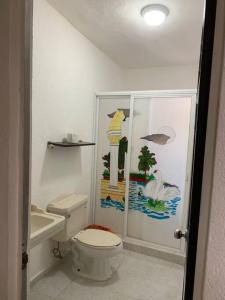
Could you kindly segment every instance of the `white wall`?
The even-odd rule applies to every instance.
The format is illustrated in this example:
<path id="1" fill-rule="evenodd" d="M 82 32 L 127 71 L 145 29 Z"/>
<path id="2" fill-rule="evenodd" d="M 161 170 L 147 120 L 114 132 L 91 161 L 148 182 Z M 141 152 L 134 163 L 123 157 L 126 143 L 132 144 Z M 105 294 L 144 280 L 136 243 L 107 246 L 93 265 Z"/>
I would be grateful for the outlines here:
<path id="1" fill-rule="evenodd" d="M 94 97 L 94 91 L 103 89 L 107 90 L 120 89 L 121 75 L 121 69 L 77 31 L 56 11 L 44 0 L 34 1 L 33 83 L 32 136 L 32 201 L 43 207 L 53 198 L 63 192 L 73 192 L 77 188 L 81 192 L 86 192 L 90 184 L 90 160 L 91 148 L 48 151 L 46 146 L 47 140 L 61 140 L 67 132 L 75 132 L 84 140 L 92 140 Z"/>
<path id="2" fill-rule="evenodd" d="M 216 149 L 213 185 L 212 200 L 210 215 L 209 237 L 207 251 L 206 269 L 203 299 L 206 300 L 220 300 L 225 299 L 225 288 L 224 284 L 225 272 L 225 239 L 224 241 L 225 233 L 225 200 L 224 198 L 225 190 L 225 133 L 224 129 L 225 123 L 225 63 L 224 66 L 221 94 L 218 122 Z"/>
<path id="3" fill-rule="evenodd" d="M 94 93 L 98 90 L 121 90 L 122 70 L 83 36 L 63 17 L 44 0 L 34 0 L 34 9 L 33 50 L 33 83 L 32 116 L 32 177 L 31 198 L 33 203 L 45 208 L 50 201 L 61 194 L 66 193 L 78 192 L 90 195 L 92 165 L 91 164 L 92 147 L 47 150 L 47 140 L 60 141 L 67 132 L 73 132 L 79 135 L 82 140 L 90 141 L 94 138 L 92 133 L 93 127 Z M 44 268 L 42 261 L 52 261 L 47 241 L 43 246 L 31 251 L 31 263 L 35 262 L 36 266 L 32 265 L 30 269 L 32 277 Z M 38 271 L 37 262 L 40 258 L 40 267 Z"/>
<path id="4" fill-rule="evenodd" d="M 174 66 L 156 67 L 145 69 L 130 69 L 124 71 L 124 88 L 127 90 L 147 90 L 154 89 L 152 90 L 163 89 L 196 89 L 198 81 L 198 65 L 185 65 L 183 66 Z"/>

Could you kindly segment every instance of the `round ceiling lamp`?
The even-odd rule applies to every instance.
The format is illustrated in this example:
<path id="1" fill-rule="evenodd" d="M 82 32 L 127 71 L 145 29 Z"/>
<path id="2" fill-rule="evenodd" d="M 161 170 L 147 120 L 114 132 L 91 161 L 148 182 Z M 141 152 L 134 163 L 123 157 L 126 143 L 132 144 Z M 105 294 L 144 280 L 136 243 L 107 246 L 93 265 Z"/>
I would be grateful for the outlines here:
<path id="1" fill-rule="evenodd" d="M 151 4 L 142 8 L 141 13 L 141 15 L 144 19 L 147 24 L 151 26 L 158 26 L 162 24 L 166 19 L 166 18 L 169 14 L 169 10 L 166 6 L 159 4 Z"/>

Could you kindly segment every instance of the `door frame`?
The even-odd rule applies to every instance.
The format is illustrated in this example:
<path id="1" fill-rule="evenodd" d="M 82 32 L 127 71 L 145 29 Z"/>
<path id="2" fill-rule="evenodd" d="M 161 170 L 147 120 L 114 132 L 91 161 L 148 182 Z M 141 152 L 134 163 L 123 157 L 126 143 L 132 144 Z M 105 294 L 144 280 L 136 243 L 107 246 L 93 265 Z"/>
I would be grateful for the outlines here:
<path id="1" fill-rule="evenodd" d="M 202 299 L 203 295 L 204 277 L 209 220 L 209 215 L 211 199 L 211 193 L 213 176 L 216 133 L 219 104 L 219 98 L 222 67 L 224 40 L 224 23 L 221 19 L 224 21 L 224 5 L 223 0 L 206 0 L 205 7 L 205 16 L 202 34 L 201 53 L 199 68 L 198 99 L 195 139 L 195 147 L 193 165 L 193 173 L 190 200 L 190 204 L 188 243 L 187 253 L 186 276 L 184 283 L 184 291 L 183 300 L 195 299 L 197 300 Z"/>
<path id="2" fill-rule="evenodd" d="M 24 57 L 24 112 L 23 135 L 23 200 L 22 207 L 23 217 L 21 223 L 22 232 L 21 239 L 22 267 L 21 290 L 21 300 L 29 299 L 29 294 L 30 288 L 28 283 L 29 281 L 29 271 L 27 267 L 29 262 L 29 244 L 30 228 L 29 224 L 30 220 L 31 198 L 31 157 L 32 135 L 32 59 L 33 51 L 32 53 L 33 39 L 33 0 L 24 0 L 24 11 L 25 21 L 24 23 L 25 27 L 24 38 L 25 36 L 24 45 L 25 50 Z"/>
<path id="3" fill-rule="evenodd" d="M 217 69 L 212 69 L 213 63 L 213 52 L 218 45 L 221 50 L 224 39 L 214 45 L 214 36 L 216 17 L 219 17 L 222 13 L 219 8 L 216 15 L 217 4 L 222 5 L 223 0 L 205 0 L 206 2 L 204 27 L 202 41 L 202 46 L 199 82 L 199 96 L 198 119 L 196 126 L 195 160 L 193 166 L 193 176 L 191 196 L 192 202 L 191 206 L 192 210 L 191 216 L 189 221 L 191 226 L 190 228 L 187 265 L 187 272 L 184 296 L 184 300 L 188 300 L 193 299 L 194 285 L 195 281 L 199 280 L 200 284 L 203 284 L 204 278 L 204 271 L 199 273 L 195 272 L 195 267 L 199 265 L 200 257 L 196 262 L 198 236 L 199 238 L 199 244 L 205 240 L 207 236 L 201 237 L 198 235 L 201 197 L 204 193 L 201 187 L 206 188 L 202 183 L 204 167 L 204 160 L 207 143 L 206 137 L 207 129 L 207 121 L 210 120 L 211 113 L 217 117 L 218 101 L 215 103 L 213 112 L 209 110 L 210 101 L 212 101 L 213 92 L 210 96 L 210 84 L 214 84 L 213 75 L 219 80 L 222 66 L 220 67 L 223 55 L 219 50 Z M 25 72 L 24 76 L 25 84 L 25 93 L 23 101 L 29 106 L 23 111 L 24 121 L 27 126 L 23 126 L 20 133 L 25 136 L 23 140 L 23 144 L 25 148 L 24 156 L 21 162 L 21 168 L 23 171 L 23 180 L 20 181 L 23 188 L 25 183 L 24 197 L 22 205 L 25 213 L 20 225 L 23 230 L 24 237 L 28 238 L 28 230 L 27 225 L 22 227 L 22 223 L 28 225 L 30 198 L 28 187 L 30 183 L 30 162 L 29 160 L 30 152 L 29 148 L 31 136 L 30 129 L 30 122 L 31 114 L 30 110 L 31 102 L 31 86 L 32 82 L 31 78 L 32 58 L 32 12 L 33 0 L 23 0 L 24 4 L 25 29 L 25 34 L 26 46 L 25 50 L 27 59 L 24 62 Z M 206 221 L 201 227 L 207 232 L 209 220 L 209 212 L 208 210 L 203 213 Z M 216 133 L 216 120 L 211 125 L 211 140 L 215 139 Z M 27 278 L 27 272 L 21 272 L 21 276 L 23 284 L 22 289 L 26 288 Z M 17 298 L 24 300 L 27 295 L 23 293 Z M 213 155 L 210 156 L 212 169 L 213 169 Z M 214 151 L 214 144 L 208 147 Z M 216 36 L 222 34 L 217 32 Z M 24 39 L 20 35 L 19 39 Z M 223 27 L 220 28 L 223 33 Z M 219 87 L 216 87 L 217 92 Z M 195 299 L 202 299 L 196 297 Z M 19 42 L 23 43 L 23 40 Z M 217 93 L 214 91 L 214 95 Z"/>
<path id="4" fill-rule="evenodd" d="M 190 292 L 186 291 L 186 295 L 190 295 L 195 300 L 203 299 L 203 295 L 205 280 L 205 268 L 207 261 L 207 249 L 210 218 L 210 211 L 212 199 L 212 192 L 214 171 L 215 153 L 217 133 L 217 124 L 218 120 L 221 88 L 224 57 L 225 39 L 225 0 L 207 1 L 204 34 L 202 45 L 202 64 L 201 68 L 202 76 L 200 86 L 202 91 L 201 98 L 203 106 L 206 99 L 208 102 L 207 107 L 208 115 L 205 142 L 205 152 L 201 196 L 200 211 L 198 224 L 198 236 L 194 243 L 195 250 L 197 246 L 197 253 L 195 253 L 195 269 L 194 278 L 191 278 L 189 273 L 190 283 L 186 289 L 190 288 Z"/>

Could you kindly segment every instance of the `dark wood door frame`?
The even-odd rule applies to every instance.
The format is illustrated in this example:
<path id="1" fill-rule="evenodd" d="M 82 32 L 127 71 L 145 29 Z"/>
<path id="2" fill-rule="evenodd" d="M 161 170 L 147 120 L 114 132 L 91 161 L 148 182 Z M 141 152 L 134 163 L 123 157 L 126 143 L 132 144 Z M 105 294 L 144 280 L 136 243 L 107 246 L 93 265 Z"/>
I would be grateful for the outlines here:
<path id="1" fill-rule="evenodd" d="M 196 274 L 196 258 L 199 235 L 199 224 L 201 204 L 203 194 L 202 186 L 204 189 L 203 182 L 203 176 L 206 169 L 204 166 L 205 154 L 206 147 L 207 127 L 213 127 L 214 135 L 211 140 L 215 141 L 216 131 L 216 119 L 218 107 L 218 99 L 214 99 L 214 105 L 213 109 L 214 117 L 214 124 L 209 124 L 208 122 L 213 120 L 210 115 L 213 111 L 209 111 L 209 108 L 212 95 L 213 84 L 216 85 L 217 90 L 219 90 L 220 82 L 213 82 L 213 57 L 217 44 L 215 44 L 215 32 L 217 17 L 219 0 L 206 0 L 205 5 L 205 12 L 203 30 L 202 36 L 201 55 L 199 70 L 198 97 L 198 103 L 196 123 L 195 142 L 194 150 L 193 171 L 190 200 L 189 229 L 187 248 L 187 256 L 186 273 L 184 293 L 184 300 L 196 299 L 201 300 L 202 296 L 202 292 L 198 292 L 198 296 L 194 295 L 194 286 L 197 279 Z M 204 260 L 202 263 L 202 272 L 197 274 L 203 278 L 198 279 L 199 289 L 203 289 L 204 269 Z M 206 246 L 207 232 L 207 228 L 204 228 L 204 237 L 200 236 L 201 240 L 205 239 L 204 243 Z M 208 218 L 204 225 L 208 226 L 209 212 L 206 211 L 204 216 Z M 213 157 L 214 153 L 211 153 L 211 172 L 213 172 Z M 200 254 L 205 258 L 206 256 L 206 249 L 204 253 Z M 211 147 L 211 151 L 214 152 L 214 143 Z M 222 50 L 223 46 L 223 41 L 222 39 L 220 46 Z M 211 185 L 213 176 L 210 173 Z M 220 67 L 216 73 L 221 73 Z M 220 76 L 217 76 L 218 81 L 220 81 Z M 217 52 L 219 55 L 222 51 Z M 211 198 L 209 194 L 207 198 Z M 210 207 L 208 204 L 208 211 Z"/>

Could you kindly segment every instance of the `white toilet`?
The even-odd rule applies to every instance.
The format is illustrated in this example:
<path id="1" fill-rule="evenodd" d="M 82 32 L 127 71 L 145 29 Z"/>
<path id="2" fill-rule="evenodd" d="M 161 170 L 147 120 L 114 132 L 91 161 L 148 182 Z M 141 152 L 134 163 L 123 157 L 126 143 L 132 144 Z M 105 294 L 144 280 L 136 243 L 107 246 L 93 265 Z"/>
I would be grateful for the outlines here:
<path id="1" fill-rule="evenodd" d="M 74 195 L 67 196 L 63 198 L 59 198 L 51 202 L 48 206 L 47 211 L 65 216 L 66 220 L 65 226 L 63 231 L 52 238 L 55 240 L 61 242 L 71 241 L 72 246 L 73 266 L 73 271 L 81 276 L 98 281 L 102 281 L 111 278 L 119 263 L 119 254 L 123 247 L 123 244 L 121 238 L 115 234 L 110 232 L 97 229 L 84 229 L 87 225 L 87 197 L 84 195 Z"/>

